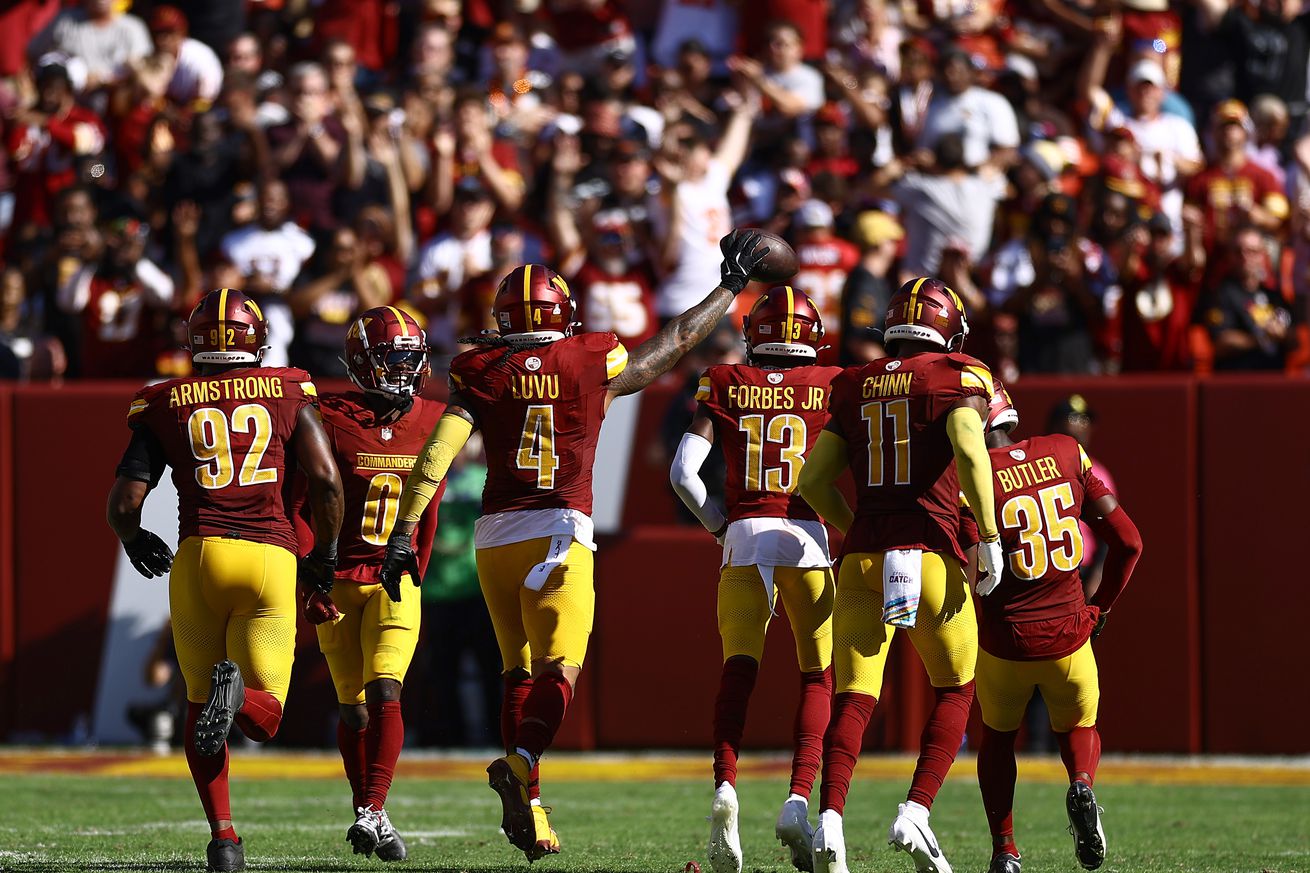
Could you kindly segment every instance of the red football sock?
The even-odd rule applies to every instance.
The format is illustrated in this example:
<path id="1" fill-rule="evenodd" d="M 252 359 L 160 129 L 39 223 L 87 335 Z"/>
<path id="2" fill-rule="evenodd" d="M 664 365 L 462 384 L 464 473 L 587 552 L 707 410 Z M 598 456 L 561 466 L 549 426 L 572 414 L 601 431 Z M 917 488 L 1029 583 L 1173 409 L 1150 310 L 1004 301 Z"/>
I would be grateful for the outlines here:
<path id="1" fill-rule="evenodd" d="M 501 712 L 501 727 L 502 741 L 507 754 L 515 752 L 515 743 L 523 705 L 532 687 L 531 676 L 517 672 L 502 674 L 504 689 Z M 528 791 L 530 800 L 540 798 L 539 769 L 539 764 L 531 770 Z"/>
<path id="2" fill-rule="evenodd" d="M 400 701 L 384 700 L 368 701 L 369 722 L 365 730 L 366 787 L 365 792 L 366 805 L 378 810 L 383 808 L 393 779 L 397 761 L 404 741 L 404 728 Z"/>
<path id="3" fill-rule="evenodd" d="M 794 723 L 794 752 L 792 764 L 790 792 L 800 796 L 809 797 L 822 758 L 823 736 L 831 716 L 833 678 L 832 667 L 825 670 L 801 673 L 801 693 Z"/>
<path id="4" fill-rule="evenodd" d="M 210 823 L 212 837 L 220 839 L 237 839 L 235 831 L 230 827 L 219 830 L 214 827 L 214 822 L 231 820 L 228 778 L 228 751 L 225 743 L 221 755 L 203 756 L 194 750 L 195 723 L 204 703 L 188 702 L 184 734 L 184 749 L 187 762 L 208 822 Z"/>
<path id="5" fill-rule="evenodd" d="M 364 771 L 365 751 L 365 730 L 352 728 L 343 720 L 339 720 L 337 728 L 337 741 L 345 772 L 352 791 L 352 809 L 365 805 L 365 795 L 366 775 Z"/>
<path id="6" fill-rule="evenodd" d="M 921 736 L 920 753 L 907 799 L 930 809 L 962 743 L 974 695 L 974 683 L 972 680 L 964 685 L 934 689 L 936 701 Z"/>
<path id="7" fill-rule="evenodd" d="M 740 741 L 743 733 L 750 699 L 758 673 L 758 662 L 749 656 L 732 656 L 725 661 L 722 668 L 719 688 L 715 701 L 713 728 L 714 758 L 713 770 L 715 786 L 725 782 L 735 786 L 736 772 Z"/>
<path id="8" fill-rule="evenodd" d="M 562 722 L 573 693 L 572 687 L 563 676 L 552 672 L 546 672 L 535 678 L 530 691 L 523 704 L 522 715 L 515 742 L 515 747 L 524 749 L 535 758 L 539 758 L 549 748 Z"/>
<path id="9" fill-rule="evenodd" d="M 266 742 L 276 734 L 282 717 L 282 705 L 273 695 L 261 690 L 245 688 L 245 702 L 236 716 L 235 721 L 247 737 L 258 742 Z"/>
<path id="10" fill-rule="evenodd" d="M 833 701 L 832 714 L 823 742 L 823 771 L 820 792 L 820 811 L 832 810 L 839 814 L 843 813 L 850 782 L 861 748 L 863 736 L 877 702 L 876 697 L 858 692 L 844 692 L 836 695 Z"/>
<path id="11" fill-rule="evenodd" d="M 1015 743 L 1018 731 L 1000 731 L 984 726 L 977 761 L 978 780 L 985 811 L 993 841 L 993 855 L 1008 852 L 1018 857 L 1019 853 L 1014 841 L 1013 826 L 1013 801 L 1016 777 Z"/>
<path id="12" fill-rule="evenodd" d="M 1099 760 L 1101 745 L 1098 731 L 1093 727 L 1076 727 L 1067 733 L 1055 732 L 1062 760 L 1065 765 L 1071 782 L 1080 781 L 1092 787 Z"/>

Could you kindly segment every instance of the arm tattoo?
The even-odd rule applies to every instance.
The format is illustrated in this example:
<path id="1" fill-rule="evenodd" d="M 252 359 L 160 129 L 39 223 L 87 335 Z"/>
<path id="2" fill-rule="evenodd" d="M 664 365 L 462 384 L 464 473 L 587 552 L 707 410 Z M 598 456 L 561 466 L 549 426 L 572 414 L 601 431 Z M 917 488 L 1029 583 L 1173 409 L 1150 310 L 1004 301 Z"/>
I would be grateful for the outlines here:
<path id="1" fill-rule="evenodd" d="M 728 309 L 734 299 L 732 293 L 719 286 L 701 302 L 673 319 L 656 334 L 634 350 L 625 369 L 609 385 L 609 392 L 620 397 L 640 391 L 669 370 L 688 352 L 708 336 Z"/>

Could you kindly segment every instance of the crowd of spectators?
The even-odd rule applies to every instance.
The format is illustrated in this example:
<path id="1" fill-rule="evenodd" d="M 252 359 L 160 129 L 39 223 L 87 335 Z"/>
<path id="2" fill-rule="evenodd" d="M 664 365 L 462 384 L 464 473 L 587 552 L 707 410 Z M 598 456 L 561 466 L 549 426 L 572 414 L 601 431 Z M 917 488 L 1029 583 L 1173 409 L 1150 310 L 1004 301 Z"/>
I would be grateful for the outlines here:
<path id="1" fill-rule="evenodd" d="M 810 292 L 826 318 L 834 360 L 851 364 L 881 353 L 878 330 L 891 292 L 909 275 L 938 274 L 965 298 L 974 332 L 968 348 L 1011 380 L 1025 374 L 1231 369 L 1305 370 L 1310 353 L 1304 308 L 1310 286 L 1310 137 L 1306 127 L 1310 20 L 1302 0 L 217 0 L 0 0 L 0 256 L 0 377 L 146 378 L 187 374 L 183 319 L 205 288 L 239 286 L 258 299 L 271 325 L 269 365 L 298 364 L 323 377 L 345 376 L 338 354 L 353 314 L 385 302 L 419 313 L 438 352 L 456 352 L 459 338 L 489 327 L 489 303 L 500 278 L 520 262 L 550 262 L 573 284 L 585 330 L 612 330 L 633 345 L 717 284 L 719 238 L 734 226 L 761 226 L 788 238 L 802 263 L 794 284 Z"/>

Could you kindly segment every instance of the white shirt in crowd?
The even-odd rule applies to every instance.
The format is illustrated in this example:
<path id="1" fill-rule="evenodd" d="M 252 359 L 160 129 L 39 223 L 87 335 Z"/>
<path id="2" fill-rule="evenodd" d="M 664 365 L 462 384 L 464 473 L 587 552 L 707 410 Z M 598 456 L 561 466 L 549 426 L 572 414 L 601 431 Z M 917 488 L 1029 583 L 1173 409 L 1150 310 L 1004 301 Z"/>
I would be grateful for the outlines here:
<path id="1" fill-rule="evenodd" d="M 1161 188 L 1161 210 L 1170 220 L 1176 239 L 1181 239 L 1182 227 L 1181 213 L 1184 201 L 1184 180 L 1179 176 L 1174 159 L 1175 155 L 1188 160 L 1197 161 L 1202 159 L 1201 147 L 1194 127 L 1181 117 L 1169 114 L 1161 114 L 1151 120 L 1123 117 L 1121 123 L 1131 131 L 1141 150 L 1140 168 L 1146 177 L 1158 183 Z"/>
<path id="2" fill-rule="evenodd" d="M 975 167 L 987 161 L 993 148 L 1016 148 L 1020 142 L 1017 120 L 1012 107 L 1000 94 L 974 86 L 957 95 L 952 95 L 944 89 L 936 89 L 926 113 L 917 146 L 931 150 L 944 135 L 958 133 L 963 137 L 964 159 L 967 166 Z"/>
<path id="3" fill-rule="evenodd" d="M 681 217 L 679 232 L 677 264 L 662 285 L 656 301 L 657 314 L 663 318 L 671 318 L 700 302 L 719 283 L 721 255 L 719 240 L 732 230 L 728 192 L 731 174 L 720 161 L 711 159 L 705 176 L 699 180 L 679 182 L 674 189 L 675 210 Z"/>
<path id="4" fill-rule="evenodd" d="M 223 82 L 223 66 L 215 52 L 203 42 L 187 37 L 182 43 L 167 93 L 168 98 L 183 104 L 198 100 L 211 103 L 218 98 Z"/>
<path id="5" fill-rule="evenodd" d="M 142 19 L 126 13 L 115 16 L 103 26 L 90 21 L 83 9 L 68 9 L 56 16 L 46 29 L 36 36 L 29 46 L 29 55 L 34 58 L 53 50 L 79 58 L 86 64 L 88 73 L 103 81 L 115 78 L 133 61 L 153 54 L 153 43 L 149 32 Z"/>
<path id="6" fill-rule="evenodd" d="M 289 347 L 294 336 L 294 323 L 289 306 L 283 298 L 315 250 L 315 243 L 307 233 L 294 223 L 288 221 L 275 230 L 267 230 L 257 224 L 251 224 L 231 232 L 222 239 L 221 248 L 225 258 L 235 266 L 244 277 L 259 276 L 267 278 L 278 297 L 261 297 L 258 301 L 267 322 L 269 348 L 263 360 L 264 366 L 277 367 L 287 366 L 289 362 Z"/>
<path id="7" fill-rule="evenodd" d="M 808 65 L 801 63 L 785 72 L 771 71 L 765 73 L 765 78 L 803 100 L 807 113 L 813 113 L 823 105 L 825 97 L 823 76 L 819 71 Z"/>
<path id="8" fill-rule="evenodd" d="M 449 317 L 442 319 L 433 319 L 429 324 L 428 335 L 433 344 L 440 348 L 454 348 L 454 328 L 458 321 L 454 308 L 457 304 L 456 293 L 468 280 L 492 269 L 491 233 L 483 229 L 465 241 L 448 232 L 439 233 L 420 250 L 412 284 L 420 300 L 444 298 Z"/>

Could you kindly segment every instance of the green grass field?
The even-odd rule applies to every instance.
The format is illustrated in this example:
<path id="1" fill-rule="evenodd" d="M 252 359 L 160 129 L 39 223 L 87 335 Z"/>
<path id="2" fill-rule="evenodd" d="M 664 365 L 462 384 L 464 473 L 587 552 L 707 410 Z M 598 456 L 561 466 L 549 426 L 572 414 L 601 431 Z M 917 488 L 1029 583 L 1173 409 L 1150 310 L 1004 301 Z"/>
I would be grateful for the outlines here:
<path id="1" fill-rule="evenodd" d="M 176 758 L 145 776 L 122 775 L 131 768 L 58 768 L 39 761 L 24 767 L 8 766 L 0 753 L 0 870 L 203 870 L 207 834 L 191 783 L 178 775 Z M 1137 782 L 1128 768 L 1097 785 L 1111 853 L 1104 870 L 1128 873 L 1159 871 L 1299 871 L 1310 872 L 1310 779 L 1219 776 L 1209 783 L 1204 772 L 1173 780 L 1145 771 Z M 584 767 L 548 786 L 545 795 L 565 853 L 533 864 L 534 871 L 678 873 L 691 859 L 703 864 L 710 790 L 708 775 L 697 780 L 666 771 L 637 781 L 623 779 L 622 761 L 589 771 Z M 253 870 L 338 871 L 384 867 L 383 863 L 352 856 L 343 835 L 352 820 L 345 781 L 326 778 L 336 762 L 325 757 L 313 759 L 313 779 L 254 772 L 242 779 L 241 760 L 234 758 L 233 811 L 246 844 L 248 865 Z M 410 847 L 410 860 L 399 868 L 417 871 L 495 871 L 528 869 L 498 831 L 499 800 L 475 775 L 478 762 L 466 762 L 451 779 L 401 773 L 387 807 Z M 885 847 L 885 830 L 905 789 L 906 780 L 877 772 L 857 777 L 847 809 L 847 837 L 852 871 L 913 871 L 908 858 Z M 1062 803 L 1064 791 L 1047 763 L 1040 781 L 1021 779 L 1017 799 L 1017 833 L 1026 871 L 1076 871 Z M 961 760 L 939 798 L 933 814 L 934 827 L 956 871 L 985 871 L 990 847 L 971 760 Z M 773 838 L 772 820 L 786 792 L 786 778 L 747 776 L 738 785 L 743 807 L 742 835 L 747 871 L 790 871 L 786 854 Z M 1262 781 L 1300 783 L 1261 786 Z"/>

